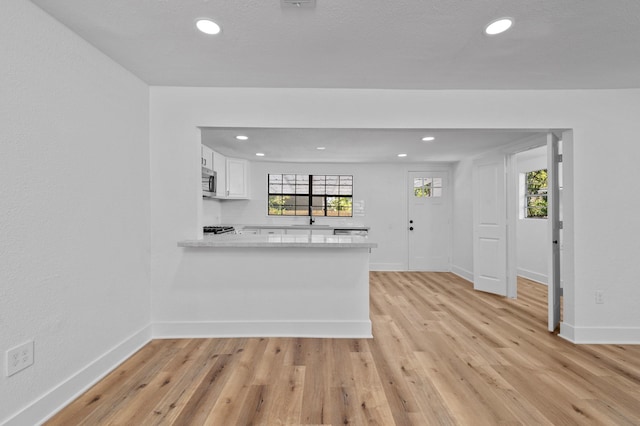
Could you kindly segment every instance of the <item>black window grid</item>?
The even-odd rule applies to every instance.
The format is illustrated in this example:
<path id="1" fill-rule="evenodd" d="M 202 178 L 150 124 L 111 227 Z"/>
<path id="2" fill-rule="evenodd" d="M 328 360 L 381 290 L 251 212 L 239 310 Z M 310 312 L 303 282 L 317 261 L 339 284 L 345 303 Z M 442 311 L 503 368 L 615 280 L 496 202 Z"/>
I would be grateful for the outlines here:
<path id="1" fill-rule="evenodd" d="M 310 175 L 288 174 L 269 174 L 267 179 L 268 193 L 268 215 L 281 216 L 299 216 L 352 217 L 353 213 L 352 207 L 353 187 L 353 175 Z M 285 187 L 289 191 L 284 191 Z"/>

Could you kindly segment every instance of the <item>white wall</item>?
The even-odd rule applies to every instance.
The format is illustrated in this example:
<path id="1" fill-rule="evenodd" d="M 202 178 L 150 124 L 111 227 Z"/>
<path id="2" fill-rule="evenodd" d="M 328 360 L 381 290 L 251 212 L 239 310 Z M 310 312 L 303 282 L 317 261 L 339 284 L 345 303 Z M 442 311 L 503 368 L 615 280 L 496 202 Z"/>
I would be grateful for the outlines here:
<path id="1" fill-rule="evenodd" d="M 547 243 L 548 235 L 548 223 L 547 219 L 534 219 L 521 217 L 519 216 L 517 220 L 517 227 L 516 231 L 517 243 L 517 274 L 526 278 L 545 284 L 547 284 L 548 252 L 549 251 Z M 545 146 L 532 150 L 519 153 L 515 155 L 516 164 L 516 168 L 518 175 L 533 171 L 547 168 L 547 150 Z M 519 188 L 519 195 L 523 189 Z M 519 175 L 514 178 L 518 179 Z"/>
<path id="2" fill-rule="evenodd" d="M 29 406 L 8 424 L 34 424 L 63 404 L 76 393 L 129 354 L 149 338 L 150 305 L 149 256 L 149 208 L 148 87 L 28 1 L 3 0 L 0 7 L 0 117 L 0 206 L 0 352 L 2 367 L 0 378 L 0 424 Z M 28 340 L 35 340 L 35 365 L 10 377 L 4 377 L 5 351 Z"/>
<path id="3" fill-rule="evenodd" d="M 200 136 L 196 126 L 403 128 L 533 129 L 570 128 L 574 130 L 574 151 L 575 255 L 575 292 L 565 290 L 565 318 L 562 329 L 565 337 L 579 341 L 604 341 L 611 337 L 618 341 L 640 341 L 640 318 L 637 307 L 640 302 L 640 286 L 636 285 L 640 270 L 638 261 L 640 225 L 634 215 L 640 208 L 640 198 L 628 196 L 640 174 L 635 162 L 640 150 L 636 142 L 640 124 L 636 116 L 640 106 L 640 90 L 556 91 L 444 91 L 190 88 L 151 87 L 152 225 L 152 271 L 154 318 L 162 314 L 158 307 L 174 282 L 176 270 L 184 253 L 176 247 L 176 240 L 197 237 L 202 210 L 198 195 L 198 144 Z M 594 296 L 596 290 L 604 291 L 606 303 L 596 306 Z M 601 178 L 595 181 L 589 177 L 594 169 L 601 171 Z M 592 199 L 593 192 L 600 194 L 600 202 L 594 206 Z"/>
<path id="4" fill-rule="evenodd" d="M 218 199 L 208 198 L 202 198 L 203 207 L 202 220 L 202 226 L 207 226 L 218 225 L 222 223 L 222 203 Z"/>
<path id="5" fill-rule="evenodd" d="M 254 161 L 250 163 L 250 200 L 227 200 L 222 202 L 222 221 L 231 224 L 308 224 L 309 217 L 281 217 L 267 216 L 267 186 L 266 181 L 268 173 L 339 174 L 354 175 L 354 188 L 353 201 L 364 201 L 364 216 L 356 215 L 349 218 L 316 218 L 316 224 L 344 225 L 365 225 L 370 227 L 369 238 L 378 244 L 378 248 L 371 251 L 371 270 L 406 270 L 408 258 L 407 203 L 407 171 L 421 171 L 448 170 L 450 166 L 446 163 L 434 163 L 412 164 L 400 159 L 394 163 L 378 164 L 347 163 L 343 164 L 312 163 L 306 164 L 267 162 Z"/>

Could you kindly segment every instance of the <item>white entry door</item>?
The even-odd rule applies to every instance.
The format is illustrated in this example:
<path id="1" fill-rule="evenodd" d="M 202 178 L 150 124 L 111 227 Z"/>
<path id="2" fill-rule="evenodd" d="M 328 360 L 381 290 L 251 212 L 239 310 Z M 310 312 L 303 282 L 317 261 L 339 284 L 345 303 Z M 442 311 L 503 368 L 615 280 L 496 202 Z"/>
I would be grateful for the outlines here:
<path id="1" fill-rule="evenodd" d="M 561 160 L 559 153 L 559 138 L 550 131 L 547 136 L 547 157 L 548 161 L 547 168 L 547 184 L 548 192 L 547 196 L 548 234 L 549 254 L 548 271 L 548 329 L 552 332 L 560 325 L 560 295 L 561 291 L 560 286 L 561 279 L 560 270 L 560 218 L 559 163 Z"/>
<path id="2" fill-rule="evenodd" d="M 450 191 L 447 172 L 408 172 L 408 219 L 409 269 L 423 271 L 449 271 L 450 247 Z"/>
<path id="3" fill-rule="evenodd" d="M 473 170 L 473 243 L 474 289 L 505 296 L 507 295 L 507 226 L 506 209 L 506 156 L 502 154 L 491 154 L 474 161 Z"/>

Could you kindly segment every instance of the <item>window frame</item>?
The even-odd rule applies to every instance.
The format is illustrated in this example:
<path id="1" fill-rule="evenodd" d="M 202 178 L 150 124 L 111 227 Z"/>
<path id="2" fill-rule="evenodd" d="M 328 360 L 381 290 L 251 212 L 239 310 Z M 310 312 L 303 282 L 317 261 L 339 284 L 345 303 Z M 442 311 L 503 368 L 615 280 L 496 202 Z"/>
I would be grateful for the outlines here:
<path id="1" fill-rule="evenodd" d="M 429 175 L 429 177 L 421 176 L 423 177 L 413 178 L 413 197 L 416 198 L 428 198 L 426 199 L 440 198 L 443 196 L 444 186 L 444 182 L 443 178 L 437 175 Z M 416 186 L 417 181 L 421 181 L 421 186 Z"/>
<path id="2" fill-rule="evenodd" d="M 353 175 L 337 174 L 312 174 L 290 173 L 267 173 L 267 216 L 286 217 L 353 217 Z M 272 197 L 293 197 L 294 201 L 293 208 L 294 214 L 271 213 L 272 209 L 271 204 Z M 295 176 L 294 192 L 271 192 L 272 185 L 278 185 L 278 183 L 272 181 L 272 176 L 282 176 L 280 185 L 284 188 L 285 184 L 284 181 L 286 175 Z M 294 199 L 298 197 L 306 197 L 307 201 L 306 205 L 300 202 L 300 206 L 306 206 L 306 214 L 297 214 L 297 204 Z M 336 215 L 326 214 L 331 211 L 329 199 L 337 198 L 338 208 L 337 206 Z M 349 209 L 342 210 L 339 205 L 341 199 L 349 199 Z M 326 185 L 327 177 L 338 178 L 338 183 L 334 185 Z M 298 181 L 301 178 L 301 186 L 308 186 L 307 191 L 302 193 L 297 191 Z M 328 186 L 337 188 L 337 194 L 328 194 L 326 190 Z M 314 193 L 314 187 L 324 186 L 324 193 Z M 349 188 L 350 195 L 341 193 L 343 188 Z M 324 184 L 314 181 L 314 177 L 324 179 Z M 318 197 L 322 199 L 321 206 L 316 205 Z M 350 183 L 342 183 L 343 178 Z M 346 211 L 350 213 L 347 215 L 340 213 Z M 315 214 L 320 211 L 322 214 Z M 293 185 L 289 182 L 287 185 Z M 281 208 L 284 209 L 284 203 Z M 304 178 L 306 178 L 306 185 Z"/>

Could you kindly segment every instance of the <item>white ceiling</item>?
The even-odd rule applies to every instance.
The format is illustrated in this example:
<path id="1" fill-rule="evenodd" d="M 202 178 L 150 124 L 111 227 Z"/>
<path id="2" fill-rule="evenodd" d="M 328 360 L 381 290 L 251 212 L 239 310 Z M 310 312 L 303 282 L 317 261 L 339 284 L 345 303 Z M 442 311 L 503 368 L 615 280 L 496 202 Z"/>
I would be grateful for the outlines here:
<path id="1" fill-rule="evenodd" d="M 621 88 L 640 87 L 640 0 L 317 0 L 314 8 L 283 7 L 280 0 L 31 0 L 149 85 L 171 86 L 417 89 L 488 89 Z M 242 129 L 251 139 L 241 144 L 233 138 L 238 129 L 211 129 L 203 131 L 203 140 L 224 154 L 264 161 L 386 162 L 391 161 L 454 161 L 528 136 L 526 132 L 502 132 L 405 129 L 401 130 L 333 129 Z M 498 36 L 484 36 L 483 29 L 491 21 L 507 15 L 516 21 L 510 31 Z M 223 27 L 218 36 L 205 36 L 195 29 L 196 18 L 210 17 Z M 437 141 L 426 144 L 419 141 L 423 134 L 434 133 Z M 395 156 L 402 151 L 409 155 L 403 160 Z M 315 146 L 327 146 L 324 152 L 315 151 Z M 254 154 L 261 151 L 267 155 L 261 159 Z"/>
<path id="2" fill-rule="evenodd" d="M 150 85 L 236 87 L 431 89 L 528 89 L 563 88 L 640 88 L 640 0 L 318 0 L 315 8 L 283 8 L 279 0 L 31 0 Z M 491 37 L 483 34 L 483 29 L 490 21 L 503 16 L 513 17 L 516 23 L 508 33 Z M 201 17 L 211 17 L 223 27 L 218 36 L 206 36 L 195 30 L 194 21 Z"/>
<path id="3" fill-rule="evenodd" d="M 536 132 L 526 131 L 447 130 L 409 129 L 320 129 L 262 128 L 201 128 L 203 143 L 224 155 L 249 159 L 253 161 L 304 162 L 364 162 L 371 163 L 441 161 L 457 161 L 509 143 L 532 137 Z M 422 142 L 423 136 L 433 136 L 436 140 L 429 142 Z M 250 137 L 245 141 L 240 141 L 235 138 L 238 134 Z M 397 153 L 406 153 L 407 157 L 401 158 L 397 157 Z M 265 157 L 256 157 L 257 152 L 265 153 Z M 327 148 L 321 151 L 317 150 L 318 145 Z"/>

